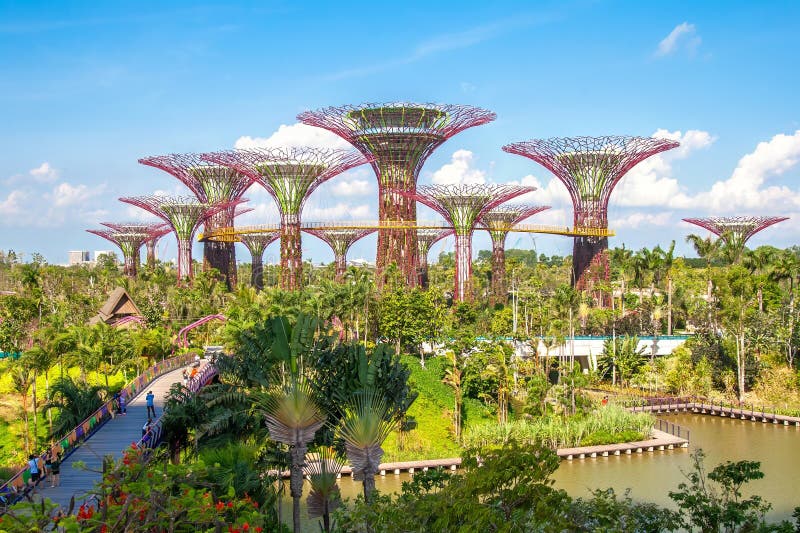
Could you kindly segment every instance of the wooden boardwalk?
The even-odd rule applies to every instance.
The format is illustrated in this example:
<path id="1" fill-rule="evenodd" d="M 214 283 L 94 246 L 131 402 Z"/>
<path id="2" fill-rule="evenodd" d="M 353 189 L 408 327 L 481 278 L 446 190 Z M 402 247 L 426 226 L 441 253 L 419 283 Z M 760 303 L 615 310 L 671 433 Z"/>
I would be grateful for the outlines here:
<path id="1" fill-rule="evenodd" d="M 182 368 L 165 374 L 158 378 L 129 402 L 127 408 L 127 414 L 110 420 L 66 458 L 61 466 L 61 482 L 59 487 L 51 488 L 49 479 L 40 482 L 35 497 L 37 501 L 42 497 L 47 498 L 67 509 L 70 499 L 75 496 L 75 509 L 88 498 L 93 487 L 101 478 L 102 458 L 107 455 L 112 455 L 116 459 L 121 458 L 122 452 L 133 442 L 139 441 L 142 435 L 142 427 L 147 422 L 145 397 L 148 391 L 152 390 L 155 396 L 156 416 L 160 416 L 163 411 L 164 399 L 172 384 L 182 381 Z M 84 462 L 86 469 L 73 468 L 73 463 Z"/>
<path id="2" fill-rule="evenodd" d="M 677 412 L 690 412 L 698 414 L 735 418 L 757 422 L 777 424 L 800 427 L 800 417 L 787 416 L 755 408 L 725 406 L 696 402 L 681 402 L 667 403 L 642 406 L 637 406 L 629 409 L 634 412 L 666 413 Z"/>

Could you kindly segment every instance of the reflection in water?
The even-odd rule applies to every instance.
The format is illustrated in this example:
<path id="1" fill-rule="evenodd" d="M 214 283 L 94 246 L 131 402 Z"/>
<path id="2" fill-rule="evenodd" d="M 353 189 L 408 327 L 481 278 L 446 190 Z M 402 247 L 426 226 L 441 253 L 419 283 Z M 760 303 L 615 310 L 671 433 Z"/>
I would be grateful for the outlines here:
<path id="1" fill-rule="evenodd" d="M 562 462 L 555 475 L 556 487 L 564 489 L 573 497 L 587 497 L 593 489 L 612 487 L 621 495 L 629 487 L 633 499 L 653 502 L 662 505 L 672 505 L 667 492 L 675 489 L 684 479 L 682 472 L 690 469 L 690 453 L 699 447 L 705 451 L 707 471 L 723 461 L 758 460 L 766 477 L 749 484 L 749 490 L 760 495 L 774 506 L 769 516 L 770 520 L 791 519 L 793 507 L 800 506 L 800 494 L 796 489 L 800 473 L 800 428 L 700 415 L 682 414 L 661 417 L 691 430 L 691 448 L 629 455 L 613 456 Z M 382 492 L 399 492 L 402 482 L 410 479 L 408 474 L 395 475 L 388 472 L 385 477 L 376 476 L 376 488 Z M 342 496 L 353 498 L 362 490 L 361 483 L 355 482 L 348 476 L 342 476 L 340 483 Z"/>

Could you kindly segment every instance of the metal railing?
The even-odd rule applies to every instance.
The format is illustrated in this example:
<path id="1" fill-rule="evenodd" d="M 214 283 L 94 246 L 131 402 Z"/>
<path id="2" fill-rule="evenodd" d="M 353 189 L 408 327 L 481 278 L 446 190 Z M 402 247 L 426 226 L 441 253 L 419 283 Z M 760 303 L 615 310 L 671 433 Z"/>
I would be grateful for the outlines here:
<path id="1" fill-rule="evenodd" d="M 689 429 L 674 423 L 661 419 L 657 418 L 653 428 L 658 430 L 686 440 L 686 441 L 690 441 L 690 431 Z"/>
<path id="2" fill-rule="evenodd" d="M 113 398 L 105 403 L 82 422 L 65 435 L 56 441 L 56 444 L 38 457 L 39 469 L 43 471 L 45 457 L 49 454 L 62 454 L 62 462 L 76 449 L 76 445 L 86 440 L 111 418 L 118 407 L 117 399 Z M 192 360 L 193 354 L 187 353 L 154 364 L 120 390 L 119 394 L 127 399 L 132 399 L 148 385 L 157 378 L 166 373 L 186 365 Z M 0 487 L 0 496 L 9 505 L 14 503 L 25 494 L 30 476 L 30 465 L 26 465 Z"/>

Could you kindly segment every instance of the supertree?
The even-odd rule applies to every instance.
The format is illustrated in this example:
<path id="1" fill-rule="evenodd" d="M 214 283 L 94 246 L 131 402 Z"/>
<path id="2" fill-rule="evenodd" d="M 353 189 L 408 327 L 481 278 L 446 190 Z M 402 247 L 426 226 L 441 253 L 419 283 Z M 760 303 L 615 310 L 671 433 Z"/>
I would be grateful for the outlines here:
<path id="1" fill-rule="evenodd" d="M 414 193 L 405 191 L 400 193 L 416 200 L 435 210 L 452 225 L 455 235 L 455 267 L 454 300 L 461 301 L 471 299 L 472 294 L 471 281 L 471 239 L 476 224 L 483 213 L 519 195 L 531 192 L 536 188 L 514 185 L 460 184 L 462 185 L 420 185 Z"/>
<path id="2" fill-rule="evenodd" d="M 679 146 L 678 142 L 664 139 L 627 136 L 588 137 L 538 139 L 510 144 L 503 147 L 504 151 L 530 158 L 549 170 L 567 187 L 573 203 L 575 231 L 590 228 L 608 231 L 608 202 L 613 189 L 624 175 L 639 162 L 656 154 Z M 608 281 L 609 273 L 607 252 L 608 246 L 608 237 L 604 235 L 575 235 L 573 250 L 572 282 L 580 291 L 589 288 L 589 279 Z"/>
<path id="3" fill-rule="evenodd" d="M 703 218 L 684 218 L 683 221 L 705 228 L 719 237 L 734 250 L 734 257 L 739 258 L 747 242 L 752 236 L 768 227 L 788 219 L 790 217 L 772 216 L 731 216 L 727 217 L 714 216 Z"/>
<path id="4" fill-rule="evenodd" d="M 162 222 L 150 222 L 133 221 L 129 222 L 121 222 L 117 223 L 109 222 L 101 222 L 101 224 L 119 233 L 143 233 L 147 236 L 144 242 L 147 252 L 147 266 L 152 267 L 155 263 L 155 245 L 160 238 L 171 231 L 170 227 Z M 139 261 L 137 257 L 136 262 L 138 268 Z"/>
<path id="5" fill-rule="evenodd" d="M 349 249 L 355 242 L 368 235 L 377 231 L 377 228 L 355 229 L 345 228 L 341 229 L 329 228 L 305 228 L 304 231 L 324 241 L 330 246 L 334 253 L 335 261 L 335 280 L 341 283 L 345 276 L 347 265 L 347 253 Z"/>
<path id="6" fill-rule="evenodd" d="M 265 250 L 270 243 L 279 238 L 281 232 L 277 231 L 253 231 L 249 232 L 238 233 L 238 237 L 240 241 L 249 251 L 251 255 L 251 285 L 258 291 L 263 290 L 263 255 Z"/>
<path id="7" fill-rule="evenodd" d="M 492 268 L 490 304 L 506 302 L 507 298 L 505 256 L 505 245 L 507 234 L 520 222 L 538 213 L 551 208 L 550 206 L 528 205 L 501 205 L 483 213 L 479 222 L 489 233 L 492 243 Z"/>
<path id="8" fill-rule="evenodd" d="M 229 167 L 248 176 L 263 186 L 276 201 L 281 216 L 281 289 L 292 290 L 299 288 L 302 283 L 301 216 L 304 203 L 310 194 L 322 183 L 347 170 L 365 163 L 369 160 L 355 151 L 309 148 L 286 148 L 282 149 L 256 149 L 227 151 L 204 154 L 203 158 L 208 161 Z"/>
<path id="9" fill-rule="evenodd" d="M 419 264 L 419 285 L 425 288 L 428 286 L 428 254 L 432 246 L 440 240 L 449 236 L 453 235 L 454 231 L 448 228 L 443 229 L 417 229 L 417 236 Z"/>
<path id="10" fill-rule="evenodd" d="M 448 139 L 465 129 L 487 123 L 495 119 L 496 115 L 490 111 L 469 106 L 409 103 L 367 103 L 356 106 L 330 107 L 314 111 L 307 111 L 298 115 L 298 120 L 306 124 L 328 129 L 348 141 L 364 154 L 375 157 L 371 162 L 378 180 L 379 192 L 379 222 L 383 227 L 379 229 L 376 262 L 376 284 L 382 287 L 384 268 L 393 262 L 397 265 L 409 286 L 417 285 L 418 248 L 414 224 L 416 220 L 416 205 L 410 196 L 403 196 L 401 192 L 414 193 L 420 169 L 433 151 Z"/>
<path id="11" fill-rule="evenodd" d="M 131 197 L 120 198 L 120 201 L 139 207 L 164 220 L 176 235 L 178 249 L 177 264 L 177 275 L 180 283 L 186 276 L 191 280 L 193 276 L 192 267 L 192 241 L 199 226 L 208 218 L 225 209 L 232 209 L 245 199 L 239 199 L 235 201 L 215 204 L 201 203 L 194 198 L 186 197 L 171 197 L 152 195 L 151 196 Z"/>
<path id="12" fill-rule="evenodd" d="M 137 267 L 139 263 L 139 251 L 142 245 L 149 236 L 149 234 L 144 232 L 135 232 L 117 231 L 113 229 L 89 229 L 85 231 L 101 237 L 117 245 L 120 249 L 122 253 L 124 262 L 124 274 L 129 277 L 135 278 L 137 274 Z"/>
<path id="13" fill-rule="evenodd" d="M 201 203 L 216 204 L 236 201 L 240 199 L 253 182 L 252 178 L 230 168 L 205 161 L 197 153 L 188 153 L 146 157 L 139 159 L 139 163 L 157 168 L 171 174 L 188 187 Z M 210 241 L 204 242 L 204 251 L 203 270 L 207 271 L 213 268 L 218 270 L 229 290 L 236 285 L 237 278 L 236 267 L 235 246 L 233 242 Z M 232 227 L 234 223 L 234 207 L 229 207 L 207 218 L 204 224 L 204 232 L 209 233 L 220 227 Z"/>

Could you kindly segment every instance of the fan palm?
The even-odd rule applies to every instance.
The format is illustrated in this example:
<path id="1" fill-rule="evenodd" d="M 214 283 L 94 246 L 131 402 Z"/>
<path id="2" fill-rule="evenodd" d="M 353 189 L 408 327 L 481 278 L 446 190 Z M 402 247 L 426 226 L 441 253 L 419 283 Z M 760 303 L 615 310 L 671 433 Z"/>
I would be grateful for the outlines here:
<path id="1" fill-rule="evenodd" d="M 341 497 L 339 488 L 337 484 L 337 479 L 345 463 L 335 450 L 330 447 L 320 447 L 313 456 L 310 455 L 304 470 L 310 481 L 311 491 L 307 499 L 307 510 L 309 518 L 323 517 L 324 531 L 330 532 L 330 513 L 341 505 Z"/>
<path id="2" fill-rule="evenodd" d="M 43 410 L 50 412 L 53 408 L 58 410 L 58 416 L 55 422 L 50 437 L 57 438 L 62 436 L 75 427 L 100 407 L 103 403 L 105 395 L 105 388 L 99 385 L 91 386 L 84 383 L 76 383 L 73 378 L 68 376 L 56 380 L 50 388 L 49 401 L 43 406 Z"/>
<path id="3" fill-rule="evenodd" d="M 300 499 L 302 495 L 303 477 L 303 468 L 308 445 L 314 438 L 316 432 L 325 423 L 326 415 L 316 401 L 310 384 L 300 375 L 294 372 L 286 384 L 274 386 L 265 393 L 260 403 L 271 440 L 290 446 L 292 461 L 290 483 L 290 492 L 293 499 L 293 525 L 295 533 L 300 531 Z"/>
<path id="4" fill-rule="evenodd" d="M 384 452 L 381 446 L 385 439 L 395 428 L 398 422 L 397 417 L 392 416 L 391 407 L 383 395 L 379 391 L 370 388 L 354 393 L 343 409 L 343 414 L 339 428 L 339 435 L 344 440 L 348 459 L 353 469 L 354 479 L 362 480 L 365 501 L 369 502 L 375 489 L 374 475 L 379 471 L 379 465 Z"/>

